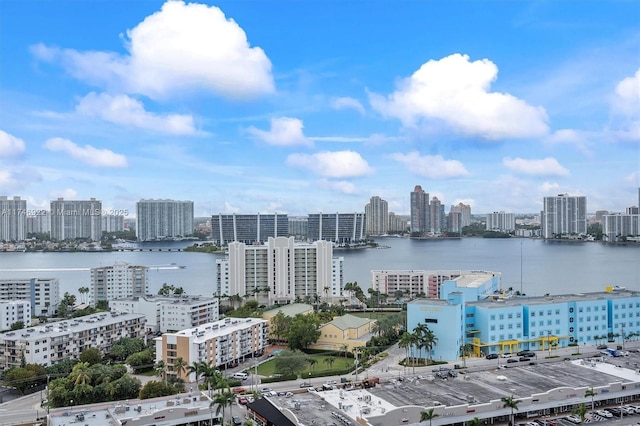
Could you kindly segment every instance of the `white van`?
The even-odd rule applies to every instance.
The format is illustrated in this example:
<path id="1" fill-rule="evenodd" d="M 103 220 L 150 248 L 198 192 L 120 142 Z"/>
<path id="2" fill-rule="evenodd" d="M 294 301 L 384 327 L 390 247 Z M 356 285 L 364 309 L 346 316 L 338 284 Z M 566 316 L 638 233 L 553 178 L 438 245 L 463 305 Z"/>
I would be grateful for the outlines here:
<path id="1" fill-rule="evenodd" d="M 232 378 L 241 380 L 245 380 L 248 378 L 248 374 L 243 372 L 238 372 L 233 374 Z"/>

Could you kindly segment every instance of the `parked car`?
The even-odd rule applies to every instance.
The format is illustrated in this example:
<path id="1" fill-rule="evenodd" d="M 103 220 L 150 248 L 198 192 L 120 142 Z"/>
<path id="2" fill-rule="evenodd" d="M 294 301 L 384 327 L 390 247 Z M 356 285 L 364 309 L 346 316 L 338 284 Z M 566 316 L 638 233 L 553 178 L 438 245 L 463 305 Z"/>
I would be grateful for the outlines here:
<path id="1" fill-rule="evenodd" d="M 509 358 L 507 361 L 507 363 L 517 363 L 518 361 L 518 359 L 513 358 Z"/>
<path id="2" fill-rule="evenodd" d="M 519 361 L 523 362 L 527 362 L 529 361 L 529 357 L 523 356 L 519 358 Z"/>
<path id="3" fill-rule="evenodd" d="M 535 357 L 535 353 L 532 351 L 528 350 L 518 351 L 517 354 L 518 356 L 531 357 Z"/>
<path id="4" fill-rule="evenodd" d="M 603 410 L 598 410 L 594 412 L 599 416 L 607 418 L 611 418 L 614 416 L 609 411 Z"/>
<path id="5" fill-rule="evenodd" d="M 609 347 L 605 344 L 601 344 L 596 347 L 599 350 L 607 349 Z"/>
<path id="6" fill-rule="evenodd" d="M 300 388 L 307 388 L 313 386 L 308 382 L 304 382 L 300 384 Z"/>
<path id="7" fill-rule="evenodd" d="M 496 359 L 500 356 L 497 354 L 494 353 L 486 355 L 486 359 Z"/>
<path id="8" fill-rule="evenodd" d="M 265 394 L 268 393 L 272 392 L 274 390 L 268 387 L 266 387 L 261 389 L 261 393 Z"/>
<path id="9" fill-rule="evenodd" d="M 238 398 L 238 403 L 242 405 L 247 405 L 249 401 L 246 397 L 242 396 Z"/>
<path id="10" fill-rule="evenodd" d="M 581 417 L 579 417 L 575 415 L 571 414 L 566 417 L 567 420 L 571 422 L 576 424 L 580 424 L 582 422 L 580 418 Z"/>
<path id="11" fill-rule="evenodd" d="M 503 358 L 508 358 L 512 357 L 512 354 L 508 352 L 504 353 L 499 356 Z"/>
<path id="12" fill-rule="evenodd" d="M 233 418 L 232 416 L 232 421 L 233 425 L 242 425 L 242 419 L 240 417 L 234 416 Z"/>

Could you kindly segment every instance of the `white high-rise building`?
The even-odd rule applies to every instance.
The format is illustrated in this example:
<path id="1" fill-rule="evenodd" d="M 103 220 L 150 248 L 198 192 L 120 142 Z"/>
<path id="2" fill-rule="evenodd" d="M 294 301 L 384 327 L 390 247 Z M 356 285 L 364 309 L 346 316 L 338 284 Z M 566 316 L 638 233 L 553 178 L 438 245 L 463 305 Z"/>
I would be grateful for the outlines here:
<path id="1" fill-rule="evenodd" d="M 461 213 L 460 221 L 459 226 L 460 226 L 460 230 L 465 227 L 471 225 L 471 205 L 466 205 L 461 202 L 456 205 L 452 205 L 449 212 L 457 212 Z"/>
<path id="2" fill-rule="evenodd" d="M 194 205 L 193 201 L 160 200 L 144 199 L 137 202 L 136 233 L 138 241 L 151 241 L 169 239 L 180 239 L 192 235 L 194 231 Z"/>
<path id="3" fill-rule="evenodd" d="M 57 241 L 80 239 L 85 239 L 93 241 L 100 241 L 102 234 L 101 224 L 102 206 L 102 202 L 93 198 L 89 200 L 65 200 L 61 197 L 56 200 L 51 202 L 51 239 Z"/>
<path id="4" fill-rule="evenodd" d="M 148 279 L 147 274 L 149 268 L 145 266 L 131 265 L 124 262 L 118 262 L 110 266 L 91 268 L 91 285 L 89 295 L 89 302 L 93 305 L 99 301 L 109 301 L 134 296 L 145 296 L 148 292 Z"/>
<path id="5" fill-rule="evenodd" d="M 43 210 L 39 210 L 37 211 L 30 211 L 27 217 L 27 233 L 30 234 L 40 233 L 45 234 L 51 234 L 51 216 L 49 211 Z"/>
<path id="6" fill-rule="evenodd" d="M 27 229 L 27 213 L 26 200 L 22 200 L 19 196 L 9 200 L 7 196 L 0 196 L 0 241 L 23 241 L 26 239 Z"/>
<path id="7" fill-rule="evenodd" d="M 431 224 L 430 215 L 429 194 L 422 189 L 420 185 L 416 185 L 414 189 L 410 194 L 410 212 L 411 216 L 410 220 L 411 230 L 411 234 L 427 234 L 430 230 Z"/>
<path id="8" fill-rule="evenodd" d="M 116 215 L 106 214 L 102 216 L 102 221 L 101 226 L 102 232 L 120 232 L 124 231 L 124 221 L 125 215 Z"/>
<path id="9" fill-rule="evenodd" d="M 510 232 L 515 230 L 515 213 L 506 213 L 503 211 L 499 212 L 494 212 L 486 215 L 486 229 L 489 230 L 504 232 Z"/>
<path id="10" fill-rule="evenodd" d="M 0 302 L 0 330 L 9 330 L 14 323 L 22 322 L 25 328 L 31 326 L 31 303 L 26 300 L 14 300 L 10 301 L 4 301 Z"/>
<path id="11" fill-rule="evenodd" d="M 317 241 L 311 244 L 299 244 L 294 242 L 294 237 L 269 238 L 265 245 L 256 246 L 235 242 L 229 244 L 228 258 L 217 260 L 217 292 L 221 295 L 235 295 L 255 297 L 269 304 L 285 304 L 292 303 L 298 298 L 317 295 L 326 300 L 336 300 L 343 296 L 343 281 L 342 266 L 344 261 L 343 257 L 333 258 L 333 243 L 325 241 Z"/>
<path id="12" fill-rule="evenodd" d="M 373 196 L 365 207 L 366 233 L 368 235 L 383 235 L 387 233 L 389 226 L 388 203 L 378 196 Z"/>
<path id="13" fill-rule="evenodd" d="M 610 242 L 618 242 L 626 240 L 631 237 L 631 238 L 635 239 L 640 236 L 640 214 L 608 214 L 603 216 L 603 241 Z"/>
<path id="14" fill-rule="evenodd" d="M 542 237 L 546 239 L 556 238 L 560 238 L 564 235 L 586 234 L 587 230 L 587 200 L 585 196 L 570 196 L 567 194 L 559 194 L 558 196 L 544 197 L 543 202 L 543 210 L 541 214 Z"/>
<path id="15" fill-rule="evenodd" d="M 61 300 L 59 292 L 59 282 L 57 278 L 39 278 L 15 279 L 5 278 L 0 280 L 0 301 L 25 300 L 30 302 L 31 316 L 53 316 Z"/>

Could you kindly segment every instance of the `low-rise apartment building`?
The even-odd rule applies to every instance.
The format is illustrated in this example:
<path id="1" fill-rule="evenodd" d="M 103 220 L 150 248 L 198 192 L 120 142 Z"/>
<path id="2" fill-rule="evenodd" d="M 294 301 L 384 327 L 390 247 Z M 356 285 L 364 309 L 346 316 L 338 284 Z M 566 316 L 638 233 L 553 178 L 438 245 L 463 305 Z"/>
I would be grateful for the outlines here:
<path id="1" fill-rule="evenodd" d="M 145 314 L 147 330 L 151 332 L 172 332 L 202 325 L 219 320 L 219 303 L 217 298 L 182 294 L 165 296 L 159 295 L 133 296 L 108 302 L 111 311 L 120 312 Z"/>
<path id="2" fill-rule="evenodd" d="M 174 367 L 176 359 L 181 358 L 185 365 L 190 365 L 194 362 L 206 361 L 209 365 L 217 367 L 231 364 L 263 352 L 268 342 L 267 334 L 268 328 L 266 320 L 254 318 L 229 318 L 172 333 L 166 333 L 156 339 L 156 361 L 163 361 L 168 367 L 169 373 L 191 381 L 195 381 L 195 373 L 176 371 Z"/>
<path id="3" fill-rule="evenodd" d="M 9 279 L 0 279 L 0 301 L 25 300 L 30 302 L 31 316 L 53 316 L 61 300 L 59 292 L 59 280 L 56 278 L 29 278 L 25 279 L 19 278 Z"/>
<path id="4" fill-rule="evenodd" d="M 0 302 L 0 330 L 9 330 L 14 323 L 22 322 L 26 328 L 31 325 L 31 305 L 29 301 L 21 300 L 16 300 L 12 301 L 4 301 Z"/>
<path id="5" fill-rule="evenodd" d="M 332 321 L 319 326 L 320 335 L 317 341 L 309 346 L 311 349 L 332 350 L 341 351 L 345 350 L 352 352 L 358 348 L 366 346 L 367 341 L 373 337 L 374 325 L 377 321 L 368 318 L 364 318 L 348 314 L 334 318 Z"/>
<path id="6" fill-rule="evenodd" d="M 107 312 L 44 325 L 0 334 L 0 369 L 3 370 L 21 365 L 23 355 L 25 362 L 49 366 L 70 358 L 75 359 L 85 350 L 89 348 L 98 348 L 103 354 L 107 354 L 112 344 L 125 337 L 142 338 L 145 334 L 145 316 L 140 314 L 120 314 Z"/>

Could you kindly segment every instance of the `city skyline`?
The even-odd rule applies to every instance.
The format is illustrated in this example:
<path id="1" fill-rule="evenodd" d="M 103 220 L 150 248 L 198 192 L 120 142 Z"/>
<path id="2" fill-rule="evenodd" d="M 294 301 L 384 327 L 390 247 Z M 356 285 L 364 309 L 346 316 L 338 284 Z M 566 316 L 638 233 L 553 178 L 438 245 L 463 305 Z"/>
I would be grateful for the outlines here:
<path id="1" fill-rule="evenodd" d="M 473 215 L 495 212 L 540 213 L 544 198 L 562 193 L 588 197 L 588 212 L 603 210 L 619 212 L 635 204 L 640 181 L 640 31 L 637 24 L 640 5 L 633 2 L 580 3 L 504 2 L 376 2 L 374 8 L 359 2 L 213 2 L 145 1 L 122 7 L 116 2 L 33 1 L 3 1 L 0 54 L 7 59 L 0 83 L 0 195 L 23 197 L 30 209 L 47 209 L 52 199 L 101 200 L 103 209 L 129 210 L 131 218 L 140 199 L 194 200 L 194 217 L 236 213 L 280 213 L 294 216 L 320 212 L 362 212 L 372 196 L 379 196 L 396 215 L 410 215 L 410 190 L 418 185 L 448 208 L 459 203 L 470 205 Z"/>

